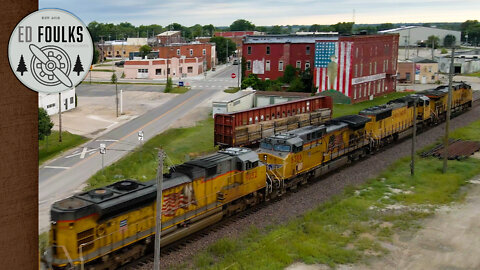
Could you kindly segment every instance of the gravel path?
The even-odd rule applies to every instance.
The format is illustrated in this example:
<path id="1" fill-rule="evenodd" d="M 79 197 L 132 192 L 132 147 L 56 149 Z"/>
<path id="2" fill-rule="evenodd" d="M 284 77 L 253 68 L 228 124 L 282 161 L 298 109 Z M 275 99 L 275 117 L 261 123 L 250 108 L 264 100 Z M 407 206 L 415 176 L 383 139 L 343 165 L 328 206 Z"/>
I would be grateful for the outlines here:
<path id="1" fill-rule="evenodd" d="M 231 223 L 227 226 L 196 240 L 180 250 L 172 252 L 161 257 L 161 265 L 162 269 L 167 269 L 182 263 L 190 263 L 191 259 L 194 255 L 219 239 L 226 237 L 232 238 L 240 235 L 253 224 L 259 228 L 274 224 L 284 223 L 291 219 L 296 217 L 326 201 L 333 196 L 341 193 L 346 186 L 353 185 L 359 185 L 365 182 L 365 181 L 378 175 L 378 173 L 400 158 L 409 155 L 411 150 L 411 141 L 408 139 L 402 142 L 397 144 L 364 160 L 355 163 L 341 170 L 329 175 L 320 181 L 315 182 L 295 193 L 291 193 L 281 200 L 269 204 L 258 211 L 251 214 L 246 218 Z M 421 134 L 417 138 L 417 150 L 433 143 L 444 134 L 444 123 Z M 471 110 L 457 117 L 451 121 L 451 130 L 467 125 L 476 120 L 480 119 L 480 106 L 476 106 Z M 152 269 L 154 265 L 145 265 L 144 270 Z"/>

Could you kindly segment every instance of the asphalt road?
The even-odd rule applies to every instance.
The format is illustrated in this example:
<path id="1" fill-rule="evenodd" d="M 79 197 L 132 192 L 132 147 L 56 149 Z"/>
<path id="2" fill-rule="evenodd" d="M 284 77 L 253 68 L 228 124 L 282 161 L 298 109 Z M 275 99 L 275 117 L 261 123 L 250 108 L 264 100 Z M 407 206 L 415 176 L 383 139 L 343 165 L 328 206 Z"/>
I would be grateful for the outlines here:
<path id="1" fill-rule="evenodd" d="M 52 203 L 71 195 L 81 187 L 87 179 L 102 168 L 102 158 L 105 167 L 118 160 L 139 145 L 138 136 L 138 131 L 143 130 L 145 141 L 160 133 L 173 123 L 192 110 L 198 105 L 218 92 L 230 86 L 236 86 L 236 82 L 229 81 L 231 73 L 236 70 L 238 66 L 229 66 L 220 71 L 214 72 L 206 78 L 187 80 L 192 89 L 186 93 L 175 97 L 170 101 L 136 118 L 85 144 L 81 147 L 69 151 L 60 157 L 43 165 L 39 171 L 39 227 L 40 231 L 48 230 L 50 207 Z M 114 94 L 109 84 L 94 89 L 83 83 L 79 88 L 79 95 L 101 96 Z M 124 90 L 152 91 L 151 85 L 121 85 L 129 87 Z M 105 144 L 108 152 L 103 156 L 99 152 L 100 144 Z M 156 85 L 152 87 L 162 87 Z"/>

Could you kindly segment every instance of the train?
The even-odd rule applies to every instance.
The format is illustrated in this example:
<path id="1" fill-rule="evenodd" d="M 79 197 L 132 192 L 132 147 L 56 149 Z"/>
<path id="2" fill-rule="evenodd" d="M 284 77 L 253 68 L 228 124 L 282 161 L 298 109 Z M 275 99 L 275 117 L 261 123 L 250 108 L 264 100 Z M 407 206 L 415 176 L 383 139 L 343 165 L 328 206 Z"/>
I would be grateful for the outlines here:
<path id="1" fill-rule="evenodd" d="M 440 123 L 446 118 L 448 86 L 442 86 L 424 91 L 390 101 L 386 104 L 365 109 L 358 114 L 339 117 L 322 124 L 305 126 L 262 139 L 258 149 L 233 147 L 171 167 L 169 173 L 165 174 L 162 191 L 162 246 L 167 245 L 214 224 L 227 217 L 263 202 L 268 201 L 349 163 L 374 153 L 410 131 L 414 121 L 421 128 Z M 143 183 L 132 179 L 126 179 L 104 187 L 77 194 L 53 204 L 51 208 L 51 228 L 49 234 L 49 247 L 43 259 L 51 269 L 115 269 L 142 256 L 153 248 L 155 233 L 156 194 L 157 189 L 155 180 Z M 452 111 L 459 114 L 472 106 L 472 88 L 464 83 L 454 83 L 452 93 Z"/>

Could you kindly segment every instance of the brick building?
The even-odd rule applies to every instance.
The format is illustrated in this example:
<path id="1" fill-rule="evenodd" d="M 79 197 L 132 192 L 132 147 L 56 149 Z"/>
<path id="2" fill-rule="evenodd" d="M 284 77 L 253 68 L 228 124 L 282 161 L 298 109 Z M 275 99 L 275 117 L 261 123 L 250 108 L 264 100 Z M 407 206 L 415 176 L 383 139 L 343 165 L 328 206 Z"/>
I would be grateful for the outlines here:
<path id="1" fill-rule="evenodd" d="M 248 35 L 253 35 L 257 36 L 261 35 L 265 35 L 265 33 L 264 32 L 254 31 L 227 31 L 225 32 L 216 32 L 215 31 L 214 36 L 219 36 L 224 37 L 230 39 L 236 44 L 237 50 L 242 50 L 243 39 Z"/>
<path id="2" fill-rule="evenodd" d="M 156 36 L 157 38 L 158 43 L 161 44 L 166 45 L 164 44 L 179 43 L 185 42 L 185 41 L 181 35 L 181 31 L 166 31 L 161 33 Z"/>
<path id="3" fill-rule="evenodd" d="M 327 35 L 323 36 L 313 35 L 270 35 L 266 36 L 245 36 L 243 44 L 243 51 L 242 55 L 246 60 L 246 76 L 252 73 L 257 75 L 260 79 L 276 79 L 283 76 L 285 67 L 289 64 L 302 70 L 302 71 L 313 66 L 315 58 L 315 41 L 321 39 L 334 41 L 339 38 L 334 35 Z"/>
<path id="4" fill-rule="evenodd" d="M 128 58 L 130 53 L 139 51 L 140 47 L 147 44 L 147 38 L 127 38 L 127 40 L 106 41 L 97 44 L 100 52 L 104 58 L 121 58 L 123 59 Z"/>
<path id="5" fill-rule="evenodd" d="M 124 68 L 125 78 L 130 79 L 164 79 L 168 77 L 177 78 L 182 78 L 199 75 L 203 73 L 203 58 L 183 58 L 175 57 L 168 59 L 168 64 L 167 63 L 167 59 L 155 59 L 135 60 L 125 61 Z"/>
<path id="6" fill-rule="evenodd" d="M 384 35 L 367 35 L 341 36 L 336 40 L 319 38 L 315 44 L 315 54 L 314 85 L 318 88 L 318 92 L 329 90 L 335 90 L 350 98 L 353 103 L 366 100 L 390 92 L 394 92 L 396 87 L 397 63 L 399 34 L 386 34 Z"/>
<path id="7" fill-rule="evenodd" d="M 192 43 L 183 43 L 171 44 L 163 46 L 155 47 L 154 50 L 159 52 L 158 55 L 159 58 L 174 58 L 172 57 L 181 58 L 202 58 L 202 61 L 205 60 L 206 69 L 208 70 L 215 66 L 216 52 L 214 43 L 204 43 L 194 42 Z"/>

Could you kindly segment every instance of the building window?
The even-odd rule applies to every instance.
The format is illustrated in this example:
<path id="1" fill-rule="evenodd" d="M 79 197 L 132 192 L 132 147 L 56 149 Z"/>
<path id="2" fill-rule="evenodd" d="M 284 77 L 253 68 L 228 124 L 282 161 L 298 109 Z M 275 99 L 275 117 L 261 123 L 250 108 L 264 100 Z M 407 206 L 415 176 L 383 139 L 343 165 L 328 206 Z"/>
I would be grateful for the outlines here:
<path id="1" fill-rule="evenodd" d="M 206 55 L 206 49 L 203 49 L 202 52 L 203 55 Z"/>
<path id="2" fill-rule="evenodd" d="M 138 69 L 138 73 L 148 73 L 148 69 Z"/>
<path id="3" fill-rule="evenodd" d="M 70 97 L 70 104 L 73 104 L 74 102 L 74 98 L 72 97 Z"/>
<path id="4" fill-rule="evenodd" d="M 162 69 L 161 68 L 159 69 L 154 70 L 157 72 L 154 74 L 158 75 L 162 75 Z"/>
<path id="5" fill-rule="evenodd" d="M 190 49 L 190 56 L 193 56 L 193 49 Z"/>
<path id="6" fill-rule="evenodd" d="M 357 46 L 356 51 L 355 55 L 357 55 L 354 57 L 358 58 L 358 55 L 359 49 Z"/>
<path id="7" fill-rule="evenodd" d="M 361 63 L 360 66 L 360 76 L 363 76 L 363 63 Z"/>
<path id="8" fill-rule="evenodd" d="M 167 73 L 169 76 L 170 72 L 170 68 L 167 68 Z"/>
<path id="9" fill-rule="evenodd" d="M 123 55 L 127 54 L 126 53 L 125 49 L 124 51 L 123 49 Z"/>
<path id="10" fill-rule="evenodd" d="M 355 64 L 354 77 L 357 77 L 358 75 L 358 64 Z"/>
<path id="11" fill-rule="evenodd" d="M 377 93 L 380 93 L 381 91 L 381 86 L 380 81 L 377 81 Z"/>
<path id="12" fill-rule="evenodd" d="M 249 46 L 247 48 L 247 53 L 249 56 L 252 52 L 252 48 L 253 47 Z"/>
<path id="13" fill-rule="evenodd" d="M 374 73 L 377 74 L 377 62 L 374 62 Z"/>
<path id="14" fill-rule="evenodd" d="M 359 93 L 359 98 L 363 97 L 362 96 L 362 85 L 360 85 L 359 88 L 359 92 L 358 95 Z"/>
<path id="15" fill-rule="evenodd" d="M 247 62 L 247 70 L 251 70 L 251 62 L 249 59 Z"/>
<path id="16" fill-rule="evenodd" d="M 372 64 L 370 61 L 369 66 L 369 75 L 373 74 L 372 73 Z"/>
<path id="17" fill-rule="evenodd" d="M 301 67 L 301 61 L 296 61 L 296 68 L 300 69 Z"/>
<path id="18" fill-rule="evenodd" d="M 406 81 L 410 82 L 411 78 L 411 73 L 407 72 L 406 75 Z"/>
<path id="19" fill-rule="evenodd" d="M 306 46 L 306 55 L 310 55 L 310 46 Z"/>
<path id="20" fill-rule="evenodd" d="M 266 71 L 270 71 L 270 60 L 266 60 L 266 64 L 265 69 Z"/>
<path id="21" fill-rule="evenodd" d="M 119 51 L 115 52 L 118 54 L 116 55 L 119 55 Z"/>
<path id="22" fill-rule="evenodd" d="M 308 61 L 306 61 L 305 65 L 305 69 L 309 69 L 310 67 L 310 62 Z"/>
<path id="23" fill-rule="evenodd" d="M 357 86 L 355 86 L 354 89 L 354 100 L 357 99 Z"/>
<path id="24" fill-rule="evenodd" d="M 279 69 L 279 71 L 283 71 L 283 61 L 279 61 L 278 71 Z"/>
<path id="25" fill-rule="evenodd" d="M 177 49 L 177 55 L 180 55 L 180 49 Z"/>
<path id="26" fill-rule="evenodd" d="M 47 109 L 50 108 L 55 107 L 55 103 L 54 103 L 47 105 Z"/>
<path id="27" fill-rule="evenodd" d="M 188 68 L 187 66 L 187 73 L 193 73 L 193 67 L 189 66 Z"/>
<path id="28" fill-rule="evenodd" d="M 269 55 L 270 55 L 270 46 L 266 46 L 266 54 Z"/>

